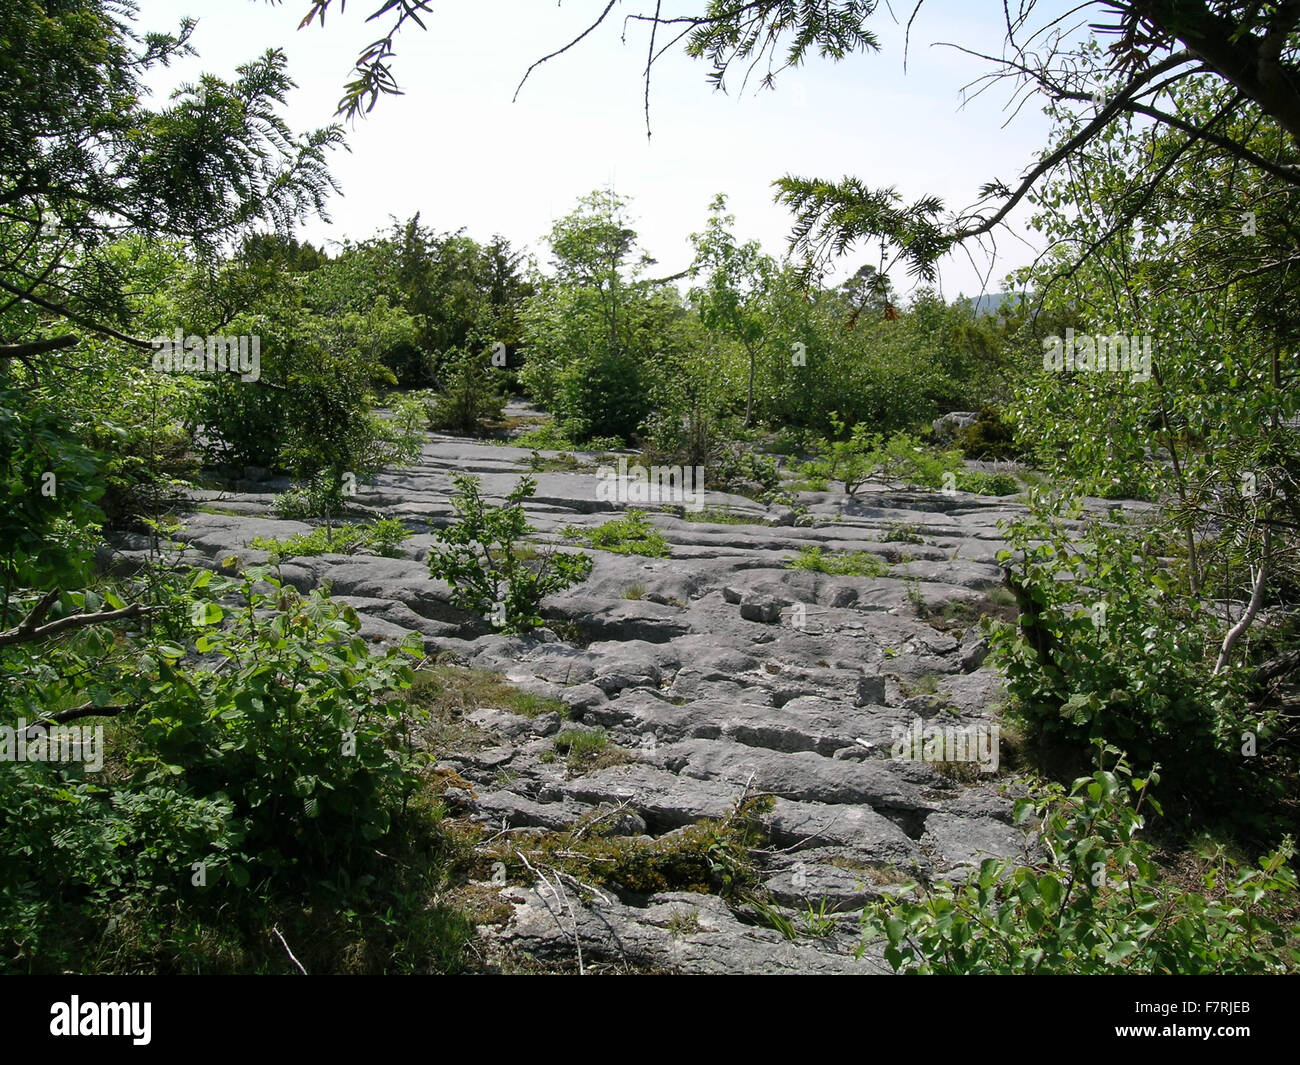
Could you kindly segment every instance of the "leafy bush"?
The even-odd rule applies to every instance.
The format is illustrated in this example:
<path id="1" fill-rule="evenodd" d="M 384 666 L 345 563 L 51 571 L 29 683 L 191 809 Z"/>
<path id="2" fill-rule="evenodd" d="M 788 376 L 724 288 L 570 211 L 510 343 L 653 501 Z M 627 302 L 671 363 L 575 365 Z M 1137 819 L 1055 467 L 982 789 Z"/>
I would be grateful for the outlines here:
<path id="1" fill-rule="evenodd" d="M 553 419 L 548 419 L 530 430 L 513 439 L 510 445 L 529 449 L 572 451 L 578 446 L 565 434 Z"/>
<path id="2" fill-rule="evenodd" d="M 290 965 L 270 929 L 280 927 L 312 970 L 455 970 L 472 932 L 464 917 L 427 901 L 444 874 L 448 852 L 431 805 L 423 797 L 422 759 L 401 741 L 419 710 L 386 696 L 411 684 L 408 656 L 420 656 L 420 645 L 375 652 L 357 635 L 358 617 L 319 591 L 305 598 L 261 567 L 237 582 L 196 570 L 161 588 L 155 633 L 109 632 L 90 679 L 77 649 L 96 629 L 46 642 L 38 651 L 53 668 L 77 672 L 106 719 L 104 773 L 92 774 L 82 763 L 23 762 L 0 773 L 0 797 L 11 816 L 0 822 L 0 956 L 7 971 L 137 971 L 142 968 L 184 971 L 282 971 Z M 45 685 L 50 711 L 79 697 Z M 4 700 L 5 724 L 29 708 L 26 699 Z M 104 665 L 122 654 L 132 667 L 117 674 Z M 3 666 L 15 665 L 21 647 L 5 649 Z M 80 606 L 93 612 L 99 603 L 87 593 Z M 168 620 L 175 604 L 183 624 Z"/>
<path id="3" fill-rule="evenodd" d="M 594 352 L 586 359 L 566 367 L 561 374 L 559 392 L 555 401 L 556 414 L 566 434 L 593 447 L 606 446 L 612 440 L 617 448 L 634 435 L 648 414 L 648 372 L 639 359 L 622 351 L 602 351 Z"/>
<path id="4" fill-rule="evenodd" d="M 924 537 L 920 534 L 919 527 L 915 523 L 893 522 L 887 529 L 885 535 L 881 537 L 883 542 L 898 542 L 920 544 L 925 542 Z"/>
<path id="5" fill-rule="evenodd" d="M 750 514 L 734 512 L 727 506 L 706 506 L 697 511 L 669 504 L 663 508 L 665 512 L 671 512 L 682 520 L 692 523 L 735 525 L 748 525 L 761 524 L 762 519 Z"/>
<path id="6" fill-rule="evenodd" d="M 443 365 L 443 387 L 428 405 L 428 427 L 435 430 L 452 430 L 463 433 L 478 433 L 485 428 L 486 423 L 500 420 L 507 400 L 501 389 L 500 374 L 495 368 L 484 364 L 483 358 L 468 351 L 454 350 L 446 355 Z"/>
<path id="7" fill-rule="evenodd" d="M 392 415 L 388 420 L 390 431 L 381 435 L 386 442 L 404 449 L 403 455 L 412 460 L 418 456 L 419 445 L 428 422 L 428 404 L 432 394 L 427 390 L 418 390 L 403 394 L 395 392 L 389 395 L 385 401 Z"/>
<path id="8" fill-rule="evenodd" d="M 399 752 L 392 730 L 402 705 L 379 697 L 410 685 L 411 671 L 403 656 L 423 654 L 420 644 L 376 653 L 355 633 L 361 624 L 352 608 L 335 606 L 321 590 L 305 598 L 265 568 L 254 568 L 241 588 L 241 608 L 228 614 L 211 600 L 192 619 L 205 630 L 194 643 L 196 651 L 225 661 L 224 668 L 189 672 L 164 648 L 143 663 L 158 697 L 141 729 L 141 742 L 150 753 L 136 759 L 138 779 L 162 783 L 181 772 L 198 793 L 230 795 L 243 840 L 243 856 L 211 870 L 240 884 L 269 873 L 301 877 L 304 886 L 369 863 L 368 850 L 389 828 L 391 814 L 418 786 L 413 757 Z M 255 591 L 254 581 L 266 582 L 273 590 L 265 595 Z"/>
<path id="9" fill-rule="evenodd" d="M 765 491 L 775 491 L 780 485 L 780 474 L 775 458 L 755 452 L 744 444 L 730 443 L 720 449 L 710 480 L 721 488 L 735 490 L 742 494 L 760 494 Z"/>
<path id="10" fill-rule="evenodd" d="M 586 472 L 596 469 L 594 464 L 579 459 L 569 452 L 561 452 L 556 456 L 544 457 L 538 450 L 533 449 L 527 461 L 527 466 L 531 472 Z"/>
<path id="11" fill-rule="evenodd" d="M 859 422 L 849 432 L 847 438 L 830 441 L 824 445 L 824 459 L 804 467 L 811 476 L 829 476 L 844 482 L 846 494 L 853 497 L 869 481 L 879 481 L 889 485 L 903 486 L 914 485 L 936 489 L 954 481 L 961 469 L 961 455 L 957 452 L 936 452 L 924 447 L 913 436 L 899 432 L 886 442 L 881 434 L 867 431 L 866 424 Z M 832 412 L 831 420 L 838 434 L 843 434 L 846 425 Z"/>
<path id="12" fill-rule="evenodd" d="M 1159 762 L 1169 770 L 1169 780 L 1192 805 L 1220 800 L 1235 807 L 1238 790 L 1272 787 L 1275 774 L 1262 772 L 1244 752 L 1260 749 L 1262 759 L 1277 725 L 1272 715 L 1249 708 L 1244 670 L 1214 671 L 1216 650 L 1222 638 L 1222 622 L 1197 598 L 1177 594 L 1176 580 L 1155 543 L 1142 541 L 1123 527 L 1094 520 L 1078 533 L 1036 496 L 1034 515 L 1011 526 L 1009 538 L 1017 553 L 999 552 L 1017 594 L 1021 625 L 989 620 L 992 652 L 1006 675 L 1015 711 L 1037 734 L 1082 749 L 1101 738 L 1121 745 L 1146 764 Z"/>
<path id="13" fill-rule="evenodd" d="M 288 442 L 291 402 L 286 392 L 240 381 L 236 378 L 222 376 L 204 383 L 191 400 L 187 418 L 197 431 L 194 436 L 196 449 L 208 463 L 215 465 L 277 467 L 282 449 Z"/>
<path id="14" fill-rule="evenodd" d="M 1021 491 L 1021 485 L 1013 475 L 1002 473 L 985 473 L 977 471 L 964 471 L 957 474 L 955 486 L 958 490 L 980 495 L 1001 496 L 1016 494 Z"/>
<path id="15" fill-rule="evenodd" d="M 287 520 L 308 520 L 318 518 L 328 513 L 332 514 L 337 506 L 337 493 L 335 488 L 329 485 L 325 477 L 317 477 L 298 483 L 276 496 L 271 505 L 276 515 Z"/>
<path id="16" fill-rule="evenodd" d="M 536 481 L 524 476 L 499 507 L 485 504 L 480 495 L 480 479 L 469 475 L 454 475 L 453 480 L 457 490 L 452 501 L 459 520 L 433 535 L 442 546 L 433 548 L 429 561 L 430 576 L 450 583 L 453 605 L 491 619 L 495 627 L 507 632 L 527 632 L 543 624 L 538 610 L 543 597 L 584 581 L 593 566 L 589 556 L 556 551 L 524 552 L 521 542 L 533 529 L 527 522 L 521 501 L 535 494 Z"/>
<path id="17" fill-rule="evenodd" d="M 962 428 L 957 432 L 954 443 L 970 459 L 1004 459 L 1016 457 L 1020 454 L 1015 438 L 1015 425 L 1004 419 L 1000 410 L 994 406 L 985 405 L 980 408 L 975 422 Z"/>
<path id="18" fill-rule="evenodd" d="M 808 428 L 788 425 L 780 428 L 775 432 L 767 447 L 772 453 L 789 456 L 794 456 L 815 450 L 818 443 L 816 433 Z"/>
<path id="19" fill-rule="evenodd" d="M 1159 776 L 1135 779 L 1123 758 L 1113 767 L 1076 780 L 1068 795 L 1056 784 L 1037 800 L 1022 799 L 1014 806 L 1017 824 L 1035 816 L 1040 822 L 1043 859 L 1024 864 L 1005 859 L 987 859 L 967 881 L 926 887 L 907 885 L 901 898 L 876 900 L 863 910 L 862 923 L 867 939 L 886 939 L 885 957 L 896 970 L 914 973 L 967 974 L 1259 974 L 1295 972 L 1300 964 L 1294 929 L 1287 920 L 1297 903 L 1297 878 L 1287 864 L 1295 851 L 1289 838 L 1254 869 L 1241 870 L 1227 858 L 1202 871 L 1203 894 L 1160 879 L 1149 845 L 1137 837 L 1144 825 L 1143 802 L 1161 812 L 1147 792 Z"/>
<path id="20" fill-rule="evenodd" d="M 321 440 L 317 451 L 308 443 L 302 444 L 302 450 L 285 452 L 285 457 L 300 478 L 289 490 L 277 496 L 271 505 L 280 517 L 296 520 L 324 519 L 330 521 L 345 508 L 347 498 L 354 493 L 359 480 L 370 479 L 388 466 L 409 464 L 418 458 L 424 439 L 424 427 L 414 417 L 412 404 L 399 401 L 390 420 L 366 410 L 353 419 L 351 429 L 336 435 L 332 443 Z M 336 457 L 326 464 L 325 452 L 332 452 Z"/>
<path id="21" fill-rule="evenodd" d="M 694 405 L 679 399 L 685 410 L 669 409 L 651 411 L 641 427 L 640 444 L 644 461 L 654 464 L 713 467 L 725 446 L 726 427 L 723 420 L 704 408 L 698 400 Z"/>
<path id="22" fill-rule="evenodd" d="M 0 388 L 0 545 L 1 624 L 8 622 L 11 596 L 17 589 L 80 581 L 89 576 L 92 561 L 89 535 L 104 517 L 97 503 L 103 492 L 102 478 L 105 456 L 87 447 L 67 426 L 55 405 L 16 389 Z"/>
<path id="23" fill-rule="evenodd" d="M 312 516 L 329 518 L 340 510 L 357 480 L 372 477 L 391 465 L 405 465 L 418 458 L 424 439 L 423 430 L 409 423 L 381 418 L 368 409 L 372 397 L 362 398 L 363 408 L 348 413 L 340 399 L 324 388 L 311 391 L 314 403 L 303 403 L 305 424 L 295 431 L 282 453 L 282 460 L 297 478 L 311 484 L 307 497 L 324 503 L 323 509 Z"/>

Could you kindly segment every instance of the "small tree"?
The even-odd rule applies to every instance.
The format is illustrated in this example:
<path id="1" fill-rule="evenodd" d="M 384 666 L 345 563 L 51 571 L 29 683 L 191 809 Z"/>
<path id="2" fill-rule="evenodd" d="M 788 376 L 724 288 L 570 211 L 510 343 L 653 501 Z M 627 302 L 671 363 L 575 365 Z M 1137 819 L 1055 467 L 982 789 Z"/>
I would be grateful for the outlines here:
<path id="1" fill-rule="evenodd" d="M 732 229 L 735 217 L 725 213 L 726 197 L 720 193 L 710 205 L 711 214 L 705 232 L 691 237 L 696 249 L 696 258 L 690 272 L 694 278 L 706 273 L 705 283 L 691 291 L 704 324 L 740 344 L 748 360 L 748 377 L 745 422 L 747 428 L 753 423 L 756 367 L 758 358 L 772 340 L 773 328 L 769 311 L 770 298 L 778 271 L 775 261 L 764 255 L 756 240 L 737 245 Z"/>
<path id="2" fill-rule="evenodd" d="M 480 495 L 480 478 L 457 474 L 453 478 L 457 491 L 452 503 L 460 520 L 433 535 L 445 547 L 433 549 L 429 562 L 431 576 L 451 584 L 453 605 L 482 615 L 501 631 L 523 633 L 542 625 L 538 607 L 543 597 L 584 581 L 592 570 L 592 558 L 580 553 L 522 551 L 520 541 L 534 529 L 527 522 L 521 501 L 535 494 L 536 480 L 522 477 L 501 506 L 486 505 Z"/>
<path id="3" fill-rule="evenodd" d="M 554 275 L 543 282 L 521 312 L 525 360 L 519 379 L 532 398 L 554 411 L 558 423 L 571 438 L 581 441 L 610 435 L 629 440 L 649 413 L 654 356 L 665 318 L 672 318 L 672 308 L 653 295 L 663 283 L 641 276 L 652 260 L 637 251 L 637 235 L 628 222 L 626 201 L 606 189 L 582 198 L 576 210 L 556 223 L 549 237 Z"/>
<path id="4" fill-rule="evenodd" d="M 466 433 L 475 433 L 481 430 L 485 422 L 496 420 L 501 417 L 506 401 L 495 369 L 484 364 L 484 357 L 466 350 L 454 349 L 444 356 L 444 379 L 442 389 L 429 404 L 429 426 L 435 430 L 451 430 Z"/>

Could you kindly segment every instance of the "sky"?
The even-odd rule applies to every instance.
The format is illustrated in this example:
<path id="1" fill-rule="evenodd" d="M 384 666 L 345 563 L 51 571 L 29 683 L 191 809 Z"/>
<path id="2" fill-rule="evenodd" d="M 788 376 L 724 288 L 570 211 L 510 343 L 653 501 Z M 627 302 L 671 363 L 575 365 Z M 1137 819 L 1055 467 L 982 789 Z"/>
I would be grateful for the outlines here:
<path id="1" fill-rule="evenodd" d="M 974 203 L 979 185 L 995 177 L 1012 185 L 1047 141 L 1048 121 L 1032 103 L 1008 124 L 1008 88 L 996 87 L 963 105 L 963 88 L 991 67 L 940 42 L 952 41 L 979 52 L 1002 53 L 1001 3 L 927 0 L 915 19 L 904 72 L 904 27 L 911 0 L 894 0 L 893 17 L 883 4 L 869 24 L 880 39 L 880 51 L 833 62 L 814 58 L 777 78 L 777 89 L 715 92 L 706 80 L 708 65 L 676 48 L 653 65 L 650 100 L 652 137 L 646 134 L 643 75 L 648 39 L 644 24 L 624 23 L 624 15 L 653 9 L 642 0 L 620 0 L 607 22 L 571 50 L 535 69 L 514 103 L 516 86 L 531 63 L 567 43 L 594 21 L 604 0 L 463 0 L 435 4 L 425 32 L 412 25 L 397 38 L 394 73 L 405 95 L 382 97 L 370 115 L 347 127 L 348 152 L 335 152 L 330 166 L 342 190 L 329 204 L 330 223 L 315 219 L 301 225 L 298 236 L 326 246 L 367 237 L 419 211 L 423 224 L 485 240 L 498 233 L 547 262 L 544 234 L 588 192 L 607 185 L 628 198 L 641 245 L 665 275 L 687 268 L 692 256 L 689 234 L 703 229 L 713 195 L 725 191 L 741 239 L 757 239 L 771 255 L 786 254 L 792 218 L 773 198 L 772 181 L 786 174 L 833 179 L 856 175 L 871 186 L 895 186 L 905 200 L 935 194 L 952 210 Z M 273 47 L 283 49 L 297 87 L 284 115 L 297 131 L 329 124 L 359 50 L 381 32 L 365 20 L 379 0 L 354 0 L 342 14 L 332 9 L 325 25 L 298 29 L 309 0 L 140 0 L 139 29 L 172 29 L 184 14 L 200 20 L 193 42 L 200 54 L 158 72 L 148 84 L 160 98 L 204 72 L 231 78 L 237 66 Z M 950 255 L 941 265 L 940 289 L 947 298 L 999 290 L 1007 272 L 1032 260 L 1040 243 L 1026 225 L 1030 213 L 1024 206 L 1011 216 L 1011 232 L 1002 231 L 987 287 L 982 276 L 991 266 L 983 253 Z M 879 249 L 858 247 L 830 277 L 845 277 L 864 262 L 878 263 Z M 890 279 L 906 295 L 915 284 L 898 268 Z M 662 12 L 703 9 L 703 0 L 681 0 Z"/>

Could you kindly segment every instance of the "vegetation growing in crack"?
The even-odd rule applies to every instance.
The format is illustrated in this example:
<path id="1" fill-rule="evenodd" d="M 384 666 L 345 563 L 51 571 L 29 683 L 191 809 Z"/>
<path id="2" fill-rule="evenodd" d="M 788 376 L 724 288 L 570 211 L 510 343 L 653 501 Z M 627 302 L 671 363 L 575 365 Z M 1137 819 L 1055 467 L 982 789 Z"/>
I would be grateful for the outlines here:
<path id="1" fill-rule="evenodd" d="M 571 526 L 565 528 L 564 535 L 570 539 L 580 539 L 597 549 L 623 554 L 633 554 L 656 558 L 668 557 L 671 552 L 670 545 L 653 526 L 645 512 L 631 507 L 623 518 L 614 519 L 589 530 Z"/>
<path id="2" fill-rule="evenodd" d="M 370 522 L 330 527 L 322 526 L 307 534 L 283 539 L 255 537 L 248 543 L 251 548 L 267 552 L 272 564 L 297 557 L 308 557 L 328 553 L 353 554 L 362 549 L 371 549 L 384 557 L 399 557 L 401 544 L 412 535 L 401 521 L 389 518 L 381 518 Z"/>
<path id="3" fill-rule="evenodd" d="M 540 604 L 544 597 L 585 581 L 592 569 L 590 556 L 551 549 L 524 557 L 522 540 L 533 531 L 524 514 L 523 501 L 535 494 L 536 482 L 530 477 L 521 478 L 500 507 L 487 504 L 480 495 L 480 478 L 459 474 L 452 477 L 457 490 L 452 500 L 458 519 L 447 528 L 433 533 L 438 545 L 431 551 L 428 565 L 431 576 L 450 583 L 452 604 L 478 614 L 502 632 L 527 632 L 541 625 Z"/>
<path id="4" fill-rule="evenodd" d="M 818 544 L 799 549 L 794 557 L 786 559 L 787 568 L 809 570 L 814 572 L 844 576 L 879 577 L 888 575 L 889 568 L 886 562 L 874 553 L 863 551 L 843 553 L 828 552 Z"/>

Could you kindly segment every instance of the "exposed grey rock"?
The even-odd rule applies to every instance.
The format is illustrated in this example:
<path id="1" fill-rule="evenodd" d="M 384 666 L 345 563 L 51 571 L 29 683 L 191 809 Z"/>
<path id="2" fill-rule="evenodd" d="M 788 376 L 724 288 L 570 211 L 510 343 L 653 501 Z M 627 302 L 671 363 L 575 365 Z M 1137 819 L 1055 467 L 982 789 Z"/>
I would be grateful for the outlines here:
<path id="1" fill-rule="evenodd" d="M 856 693 L 857 705 L 881 704 L 885 702 L 886 693 L 885 680 L 883 676 L 873 676 L 863 675 L 858 680 L 856 686 Z"/>
<path id="2" fill-rule="evenodd" d="M 576 967 L 580 948 L 584 967 L 605 963 L 617 969 L 647 969 L 670 973 L 719 974 L 864 974 L 888 972 L 879 959 L 867 956 L 858 961 L 854 956 L 855 941 L 816 946 L 789 942 L 776 930 L 742 923 L 718 897 L 684 893 L 665 893 L 651 896 L 642 907 L 625 904 L 610 894 L 581 902 L 571 890 L 562 898 L 541 883 L 535 888 L 506 887 L 500 897 L 514 906 L 513 916 L 503 932 L 491 934 L 496 940 L 539 960 Z"/>
<path id="3" fill-rule="evenodd" d="M 570 712 L 529 718 L 495 706 L 466 711 L 474 742 L 435 752 L 464 785 L 444 792 L 452 812 L 525 837 L 596 820 L 600 831 L 650 839 L 682 831 L 704 818 L 727 819 L 742 797 L 774 796 L 762 823 L 771 843 L 754 853 L 767 893 L 798 926 L 809 902 L 853 908 L 918 870 L 931 878 L 965 875 L 983 853 L 1017 854 L 1025 844 L 996 776 L 961 785 L 927 764 L 890 758 L 894 733 L 913 719 L 990 723 L 1004 688 L 976 626 L 944 625 L 955 602 L 980 610 L 1001 576 L 996 553 L 1006 545 L 998 523 L 1025 511 L 1010 500 L 868 487 L 847 501 L 840 490 L 799 495 L 808 517 L 794 524 L 794 510 L 710 491 L 705 503 L 745 516 L 747 524 L 713 524 L 654 510 L 649 518 L 672 545 L 671 559 L 587 550 L 594 562 L 590 580 L 542 603 L 550 627 L 525 637 L 495 633 L 486 620 L 451 607 L 451 587 L 428 577 L 431 530 L 455 519 L 449 500 L 458 471 L 482 476 L 485 498 L 501 500 L 525 471 L 529 450 L 433 435 L 413 467 L 383 474 L 356 497 L 358 514 L 395 513 L 415 530 L 400 558 L 330 555 L 294 559 L 280 567 L 284 581 L 305 593 L 329 580 L 335 597 L 356 609 L 363 639 L 384 646 L 417 633 L 428 654 L 499 674 L 525 691 L 561 701 Z M 854 918 L 844 917 L 830 935 L 788 943 L 775 930 L 744 921 L 720 899 L 702 895 L 615 899 L 584 905 L 571 896 L 588 964 L 700 972 L 862 972 L 883 968 L 877 955 L 854 962 Z M 311 525 L 277 519 L 269 509 L 284 481 L 239 470 L 248 491 L 195 493 L 213 511 L 193 511 L 180 534 L 184 563 L 217 569 L 232 554 L 246 565 L 266 559 L 247 545 L 255 538 L 306 534 Z M 539 474 L 537 496 L 525 505 L 540 542 L 575 551 L 564 526 L 595 527 L 620 511 L 597 496 L 595 472 Z M 530 888 L 516 888 L 515 919 L 491 938 L 561 966 L 575 960 L 572 919 Z M 802 547 L 873 552 L 890 568 L 879 578 L 848 577 L 787 568 L 788 559 Z M 607 730 L 613 757 L 636 760 L 587 771 L 555 751 L 555 735 L 568 728 Z M 124 574 L 148 556 L 148 538 L 113 532 L 102 564 Z M 1090 500 L 1089 513 L 1104 513 L 1108 501 Z M 897 538 L 902 525 L 920 544 Z"/>
<path id="4" fill-rule="evenodd" d="M 916 786 L 901 778 L 890 763 L 880 759 L 859 763 L 839 761 L 806 751 L 784 753 L 724 741 L 687 740 L 663 749 L 664 762 L 671 768 L 679 768 L 680 777 L 729 784 L 735 789 L 751 785 L 755 789 L 790 799 L 835 804 L 866 804 L 877 810 L 928 811 L 933 808 Z"/>
<path id="5" fill-rule="evenodd" d="M 829 912 L 859 910 L 879 893 L 871 888 L 870 883 L 863 873 L 798 858 L 790 867 L 765 880 L 764 886 L 778 903 L 793 908 L 799 916 L 795 921 L 796 926 L 806 923 L 802 913 L 811 907 L 816 913 L 823 904 Z"/>
<path id="6" fill-rule="evenodd" d="M 703 818 L 722 818 L 731 812 L 742 790 L 728 783 L 682 778 L 651 765 L 632 764 L 618 766 L 582 777 L 557 783 L 545 789 L 541 798 L 565 798 L 592 805 L 603 803 L 626 803 L 642 817 L 651 830 L 658 833 L 692 824 Z"/>
<path id="7" fill-rule="evenodd" d="M 932 431 L 941 440 L 947 440 L 955 436 L 957 431 L 974 424 L 978 418 L 978 412 L 951 412 L 936 419 L 932 422 Z"/>
<path id="8" fill-rule="evenodd" d="M 533 718 L 531 724 L 531 730 L 535 735 L 544 736 L 551 736 L 560 731 L 562 720 L 557 712 L 551 711 Z"/>
<path id="9" fill-rule="evenodd" d="M 1016 829 L 1002 821 L 989 817 L 966 817 L 936 812 L 926 818 L 922 845 L 933 848 L 948 866 L 977 865 L 987 857 L 1011 858 L 1021 854 L 1026 838 Z"/>
<path id="10" fill-rule="evenodd" d="M 605 692 L 595 685 L 591 684 L 578 684 L 563 691 L 560 696 L 561 700 L 570 708 L 576 718 L 580 718 L 593 708 L 608 702 Z"/>
<path id="11" fill-rule="evenodd" d="M 503 823 L 511 827 L 539 827 L 554 831 L 563 831 L 584 815 L 589 808 L 581 804 L 563 801 L 548 803 L 537 802 L 515 792 L 504 790 L 479 792 L 474 802 L 475 811 L 483 819 L 498 825 Z"/>
<path id="12" fill-rule="evenodd" d="M 741 603 L 740 608 L 741 617 L 747 620 L 769 624 L 780 620 L 781 614 L 781 603 L 770 597 L 752 597 Z"/>
<path id="13" fill-rule="evenodd" d="M 990 647 L 988 638 L 980 636 L 976 639 L 969 639 L 963 642 L 961 650 L 962 654 L 960 665 L 962 673 L 970 673 L 982 666 L 989 653 Z"/>
<path id="14" fill-rule="evenodd" d="M 484 768 L 494 768 L 509 762 L 514 756 L 516 752 L 515 748 L 509 744 L 460 755 L 462 759 L 476 766 Z"/>

